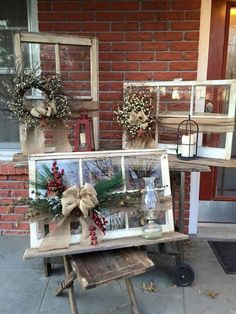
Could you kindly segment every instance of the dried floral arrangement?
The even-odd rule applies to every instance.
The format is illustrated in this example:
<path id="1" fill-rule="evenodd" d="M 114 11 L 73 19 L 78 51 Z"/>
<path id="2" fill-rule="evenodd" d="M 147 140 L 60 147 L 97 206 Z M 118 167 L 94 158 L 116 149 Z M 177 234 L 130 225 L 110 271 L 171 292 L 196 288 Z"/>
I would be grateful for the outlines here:
<path id="1" fill-rule="evenodd" d="M 2 91 L 1 93 L 5 101 L 3 110 L 9 113 L 10 118 L 14 118 L 18 119 L 20 123 L 24 124 L 29 128 L 39 126 L 43 128 L 53 125 L 56 118 L 66 122 L 70 115 L 70 111 L 67 98 L 64 94 L 61 80 L 59 75 L 55 75 L 48 77 L 40 73 L 39 69 L 25 70 L 20 71 L 15 68 L 13 75 L 9 75 L 10 79 L 8 82 L 2 82 Z M 45 96 L 45 100 L 43 104 L 34 107 L 34 106 L 27 104 L 25 96 L 26 92 L 33 88 L 40 90 Z"/>
<path id="2" fill-rule="evenodd" d="M 129 148 L 149 148 L 155 147 L 151 133 L 154 128 L 156 120 L 154 114 L 153 100 L 152 96 L 142 91 L 138 91 L 133 93 L 129 93 L 125 95 L 122 107 L 118 106 L 118 110 L 115 111 L 116 117 L 118 124 L 122 126 L 126 132 L 126 133 L 131 144 L 131 147 L 129 145 Z M 136 145 L 141 147 L 132 147 Z"/>

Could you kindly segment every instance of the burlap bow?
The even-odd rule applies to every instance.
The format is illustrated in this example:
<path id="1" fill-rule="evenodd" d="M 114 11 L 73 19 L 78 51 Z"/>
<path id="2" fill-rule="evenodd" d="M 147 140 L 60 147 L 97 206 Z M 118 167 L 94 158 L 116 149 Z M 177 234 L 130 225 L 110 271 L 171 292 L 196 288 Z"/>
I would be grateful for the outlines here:
<path id="1" fill-rule="evenodd" d="M 149 121 L 148 123 L 149 118 L 148 117 L 144 112 L 145 111 L 141 110 L 138 112 L 134 112 L 136 111 L 132 110 L 129 117 L 128 122 L 132 125 L 138 124 L 140 127 L 140 128 L 145 130 L 148 126 Z"/>
<path id="2" fill-rule="evenodd" d="M 32 108 L 30 112 L 32 116 L 39 118 L 44 117 L 51 117 L 55 116 L 57 112 L 56 105 L 54 102 L 55 101 L 48 101 L 44 104 L 41 104 Z"/>
<path id="3" fill-rule="evenodd" d="M 57 225 L 55 229 L 50 232 L 44 239 L 39 249 L 41 251 L 46 251 L 51 250 L 68 248 L 70 241 L 70 224 L 73 217 L 73 210 L 77 208 L 81 210 L 80 222 L 82 226 L 82 232 L 81 239 L 80 243 L 85 244 L 90 244 L 89 239 L 89 234 L 88 223 L 91 224 L 90 218 L 88 217 L 90 209 L 94 208 L 98 203 L 97 194 L 95 190 L 91 184 L 85 183 L 84 187 L 73 186 L 69 188 L 64 192 L 61 200 L 62 208 L 62 213 L 64 217 Z"/>

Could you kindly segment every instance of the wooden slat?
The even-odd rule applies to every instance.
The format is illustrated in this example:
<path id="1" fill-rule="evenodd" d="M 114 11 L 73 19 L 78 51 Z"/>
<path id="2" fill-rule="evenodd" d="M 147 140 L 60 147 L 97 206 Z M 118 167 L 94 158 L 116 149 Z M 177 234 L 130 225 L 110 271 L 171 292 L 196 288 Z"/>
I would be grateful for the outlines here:
<path id="1" fill-rule="evenodd" d="M 61 35 L 49 33 L 42 33 L 44 34 L 31 32 L 29 33 L 21 32 L 20 34 L 22 43 L 23 42 L 38 43 L 45 43 L 49 44 L 51 43 L 56 44 L 54 43 L 66 45 L 80 45 L 91 46 L 92 44 L 92 38 L 85 37 L 81 37 L 69 35 Z"/>
<path id="2" fill-rule="evenodd" d="M 123 248 L 132 247 L 136 247 L 144 245 L 154 245 L 152 244 L 171 242 L 184 240 L 188 239 L 188 235 L 176 232 L 172 232 L 168 233 L 164 233 L 162 238 L 158 239 L 145 239 L 140 236 L 132 237 L 121 238 L 117 239 L 104 241 L 96 246 L 89 245 L 85 246 L 82 246 L 78 244 L 70 245 L 69 249 L 63 249 L 44 252 L 41 252 L 37 249 L 26 249 L 23 258 L 26 259 L 30 259 L 36 257 L 49 257 L 69 255 L 92 252 Z"/>
<path id="3" fill-rule="evenodd" d="M 205 167 L 209 168 L 209 166 L 213 166 L 231 168 L 236 168 L 236 159 L 234 158 L 228 160 L 208 158 L 202 158 L 200 157 L 195 160 L 187 161 L 182 160 L 178 159 L 175 155 L 168 155 L 169 165 L 169 170 L 174 171 L 176 165 L 176 168 L 181 165 L 186 168 L 186 171 L 192 167 L 196 167 L 194 168 L 199 169 L 195 171 L 203 172 L 201 171 Z M 203 171 L 206 172 L 208 171 Z"/>
<path id="4" fill-rule="evenodd" d="M 133 248 L 129 249 L 121 249 L 102 252 L 82 254 L 72 256 L 72 266 L 77 275 L 79 281 L 84 288 L 89 289 L 93 288 L 99 285 L 123 278 L 130 277 L 141 274 L 154 267 L 154 263 L 147 257 L 146 252 L 139 249 Z"/>

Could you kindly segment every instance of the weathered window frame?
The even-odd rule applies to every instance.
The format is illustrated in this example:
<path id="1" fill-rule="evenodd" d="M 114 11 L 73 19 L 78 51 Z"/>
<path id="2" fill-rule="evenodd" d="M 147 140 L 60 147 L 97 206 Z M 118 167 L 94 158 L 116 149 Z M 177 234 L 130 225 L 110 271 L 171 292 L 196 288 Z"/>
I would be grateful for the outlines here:
<path id="1" fill-rule="evenodd" d="M 37 162 L 57 160 L 65 160 L 78 161 L 78 169 L 80 180 L 80 182 L 83 182 L 82 167 L 82 161 L 87 160 L 99 158 L 119 158 L 124 179 L 125 177 L 125 163 L 124 161 L 125 157 L 130 157 L 145 156 L 143 157 L 152 156 L 160 161 L 161 174 L 163 189 L 163 196 L 171 197 L 171 193 L 168 162 L 168 157 L 166 151 L 159 149 L 150 149 L 146 150 L 136 150 L 102 151 L 74 153 L 59 153 L 36 155 L 29 156 L 29 178 L 30 182 L 35 182 L 36 178 L 36 172 Z M 128 210 L 126 213 L 126 224 L 125 229 L 120 229 L 109 231 L 106 234 L 104 240 L 107 240 L 132 236 L 137 236 L 142 234 L 142 227 L 129 228 L 127 218 L 128 220 Z M 168 207 L 165 213 L 165 224 L 162 225 L 163 232 L 170 232 L 174 231 L 174 227 L 172 206 L 172 202 L 168 202 Z M 42 239 L 38 237 L 39 222 L 30 222 L 30 230 L 31 248 L 35 248 L 40 246 Z M 71 235 L 70 244 L 79 242 L 80 235 Z M 31 192 L 35 189 L 30 185 L 30 196 L 32 196 Z M 124 182 L 124 187 L 123 191 L 126 191 L 126 182 Z"/>
<path id="2" fill-rule="evenodd" d="M 179 123 L 183 120 L 187 118 L 190 114 L 193 120 L 197 120 L 204 121 L 205 117 L 202 115 L 198 115 L 194 114 L 193 110 L 194 106 L 194 91 L 196 87 L 201 86 L 205 87 L 210 86 L 230 86 L 230 90 L 228 111 L 226 115 L 218 114 L 216 113 L 208 114 L 207 118 L 209 118 L 216 121 L 223 118 L 226 122 L 234 120 L 235 116 L 236 96 L 236 80 L 213 80 L 209 81 L 171 81 L 149 82 L 145 81 L 133 82 L 124 82 L 124 94 L 128 88 L 138 87 L 153 88 L 157 88 L 157 100 L 156 113 L 158 118 L 160 118 L 160 121 L 164 121 L 174 116 Z M 165 87 L 191 87 L 191 96 L 190 111 L 180 114 L 176 111 L 172 111 L 171 115 L 167 113 L 160 113 L 158 109 L 159 105 L 159 97 L 161 88 Z M 223 148 L 207 147 L 201 146 L 199 142 L 198 151 L 198 156 L 203 157 L 211 158 L 230 159 L 231 157 L 232 142 L 233 136 L 233 131 L 226 132 L 225 145 Z M 158 143 L 158 125 L 157 123 L 156 138 L 156 142 L 158 147 L 166 149 L 168 153 L 172 154 L 176 154 L 176 145 L 174 144 Z M 164 126 L 166 122 L 162 122 Z"/>

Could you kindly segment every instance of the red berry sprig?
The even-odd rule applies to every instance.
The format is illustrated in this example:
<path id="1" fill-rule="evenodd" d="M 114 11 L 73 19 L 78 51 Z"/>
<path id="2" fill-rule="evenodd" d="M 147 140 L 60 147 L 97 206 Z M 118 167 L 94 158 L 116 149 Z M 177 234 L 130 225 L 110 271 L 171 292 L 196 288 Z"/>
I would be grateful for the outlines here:
<path id="1" fill-rule="evenodd" d="M 108 222 L 105 218 L 106 217 L 101 217 L 101 215 L 95 211 L 91 211 L 90 214 L 91 219 L 93 220 L 96 225 L 97 226 L 91 225 L 90 224 L 90 228 L 89 226 L 91 241 L 91 245 L 95 245 L 96 246 L 98 244 L 96 232 L 97 229 L 96 226 L 105 234 L 106 229 L 105 226 Z"/>
<path id="2" fill-rule="evenodd" d="M 66 188 L 63 183 L 62 178 L 64 174 L 64 169 L 59 170 L 56 160 L 52 163 L 52 167 L 51 170 L 53 175 L 53 179 L 49 180 L 47 185 L 47 189 L 48 193 L 52 192 L 58 194 L 56 195 L 61 196 L 63 192 L 64 192 Z"/>

